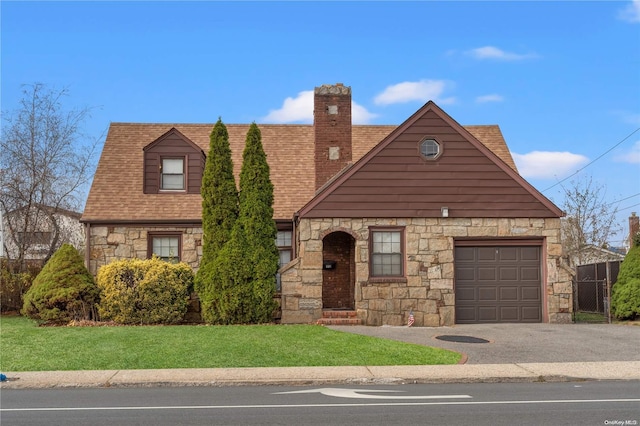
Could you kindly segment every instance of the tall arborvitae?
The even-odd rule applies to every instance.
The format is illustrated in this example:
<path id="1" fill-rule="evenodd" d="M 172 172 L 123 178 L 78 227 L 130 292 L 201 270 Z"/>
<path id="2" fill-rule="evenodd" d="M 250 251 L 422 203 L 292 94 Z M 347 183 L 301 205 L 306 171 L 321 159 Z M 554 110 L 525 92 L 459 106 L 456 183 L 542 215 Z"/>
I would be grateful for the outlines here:
<path id="1" fill-rule="evenodd" d="M 239 214 L 232 231 L 230 240 L 223 247 L 216 259 L 212 269 L 215 276 L 213 281 L 220 284 L 211 300 L 206 320 L 211 323 L 228 324 L 263 323 L 272 321 L 272 315 L 276 306 L 273 298 L 275 291 L 275 277 L 278 265 L 278 255 L 275 239 L 277 230 L 273 218 L 273 186 L 270 180 L 268 166 L 262 145 L 260 131 L 256 124 L 252 124 L 249 129 L 246 140 L 240 177 Z"/>
<path id="2" fill-rule="evenodd" d="M 251 272 L 250 276 L 251 312 L 251 321 L 257 323 L 267 322 L 271 321 L 275 305 L 273 298 L 276 286 L 276 275 L 278 267 L 278 250 L 275 242 L 277 230 L 273 216 L 273 185 L 270 179 L 269 167 L 261 139 L 261 133 L 257 125 L 252 123 L 247 134 L 240 177 L 239 214 L 236 226 L 240 226 L 245 231 L 246 251 L 246 258 L 249 262 Z"/>
<path id="3" fill-rule="evenodd" d="M 219 288 L 226 284 L 221 282 L 214 270 L 216 259 L 221 250 L 231 237 L 231 232 L 238 215 L 238 194 L 233 173 L 233 165 L 227 130 L 220 117 L 210 135 L 210 149 L 206 160 L 201 189 L 202 200 L 203 252 L 199 268 L 195 280 L 195 288 L 200 298 L 202 315 L 205 321 L 211 322 L 215 314 L 212 312 L 219 303 Z"/>

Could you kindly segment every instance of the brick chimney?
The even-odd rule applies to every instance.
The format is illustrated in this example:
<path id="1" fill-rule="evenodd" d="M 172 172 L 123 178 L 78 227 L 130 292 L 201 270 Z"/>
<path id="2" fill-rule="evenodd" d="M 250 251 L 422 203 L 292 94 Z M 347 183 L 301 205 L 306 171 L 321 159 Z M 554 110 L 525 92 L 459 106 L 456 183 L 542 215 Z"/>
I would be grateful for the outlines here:
<path id="1" fill-rule="evenodd" d="M 324 85 L 315 88 L 314 93 L 315 174 L 315 189 L 319 188 L 352 161 L 352 139 L 351 128 L 352 124 L 351 105 L 351 88 L 340 83 L 334 85 Z"/>
<path id="2" fill-rule="evenodd" d="M 637 215 L 636 217 L 636 212 L 632 212 L 630 217 L 629 218 L 629 247 L 634 247 L 633 238 L 639 231 L 640 233 L 640 219 Z"/>

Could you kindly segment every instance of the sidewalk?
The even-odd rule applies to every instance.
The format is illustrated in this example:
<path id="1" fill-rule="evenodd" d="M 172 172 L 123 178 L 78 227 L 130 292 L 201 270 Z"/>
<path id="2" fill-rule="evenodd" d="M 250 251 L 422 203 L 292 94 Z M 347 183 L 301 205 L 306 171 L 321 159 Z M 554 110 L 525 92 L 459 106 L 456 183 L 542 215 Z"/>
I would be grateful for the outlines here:
<path id="1" fill-rule="evenodd" d="M 0 389 L 50 388 L 57 387 L 140 387 L 163 386 L 214 386 L 279 384 L 287 385 L 370 384 L 434 383 L 458 383 L 514 381 L 525 382 L 598 380 L 640 380 L 640 361 L 615 361 L 611 362 L 537 363 L 507 364 L 469 364 L 426 366 L 314 367 L 266 368 L 131 370 L 27 372 L 6 372 L 8 380 L 0 384 Z"/>
<path id="2" fill-rule="evenodd" d="M 67 387 L 196 386 L 263 385 L 270 384 L 303 385 L 352 384 L 451 383 L 515 381 L 640 380 L 640 326 L 596 324 L 480 324 L 433 328 L 421 327 L 399 327 L 331 326 L 331 329 L 453 350 L 464 354 L 465 363 L 456 365 L 324 367 L 187 369 L 25 372 L 3 372 L 9 380 L 0 384 L 0 389 Z M 439 340 L 443 336 L 464 336 L 482 339 L 487 343 L 463 343 Z"/>

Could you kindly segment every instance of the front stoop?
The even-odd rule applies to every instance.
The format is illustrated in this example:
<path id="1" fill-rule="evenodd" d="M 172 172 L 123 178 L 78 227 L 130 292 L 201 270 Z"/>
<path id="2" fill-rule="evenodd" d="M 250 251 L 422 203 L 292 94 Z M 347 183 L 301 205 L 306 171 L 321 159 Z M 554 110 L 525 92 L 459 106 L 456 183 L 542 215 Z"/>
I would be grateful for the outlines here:
<path id="1" fill-rule="evenodd" d="M 316 323 L 322 325 L 361 325 L 363 324 L 361 319 L 357 318 L 357 312 L 354 310 L 323 310 L 322 318 L 318 319 Z"/>

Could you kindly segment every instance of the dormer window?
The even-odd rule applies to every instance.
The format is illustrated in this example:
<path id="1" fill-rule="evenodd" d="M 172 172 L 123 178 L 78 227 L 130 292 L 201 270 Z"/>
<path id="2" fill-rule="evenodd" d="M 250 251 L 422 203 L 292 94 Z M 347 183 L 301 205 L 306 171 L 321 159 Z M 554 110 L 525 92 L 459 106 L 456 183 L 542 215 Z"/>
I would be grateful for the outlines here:
<path id="1" fill-rule="evenodd" d="M 200 194 L 202 175 L 206 159 L 204 152 L 201 148 L 176 129 L 173 128 L 143 148 L 144 153 L 143 178 L 143 190 L 145 194 Z"/>
<path id="2" fill-rule="evenodd" d="M 160 190 L 185 190 L 184 167 L 184 158 L 162 158 L 161 169 L 161 177 Z"/>
<path id="3" fill-rule="evenodd" d="M 442 149 L 440 144 L 434 139 L 430 138 L 426 138 L 421 141 L 419 147 L 420 153 L 422 157 L 426 159 L 431 160 L 435 159 L 439 157 Z"/>

